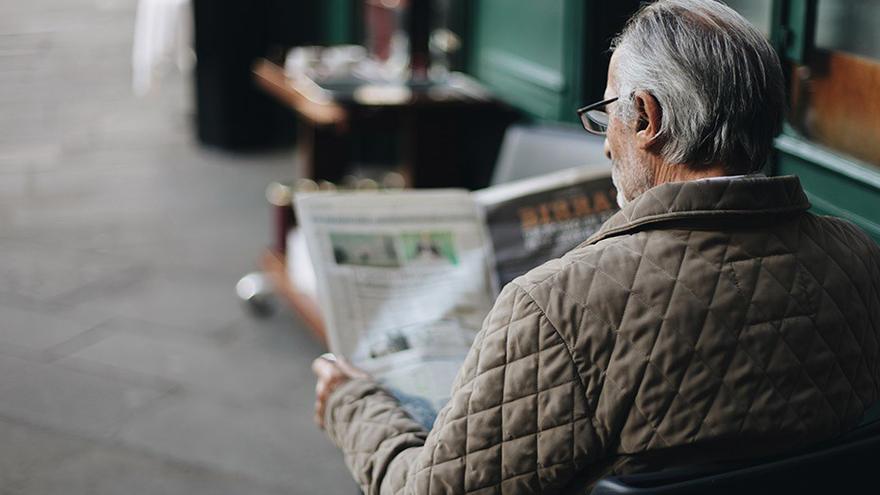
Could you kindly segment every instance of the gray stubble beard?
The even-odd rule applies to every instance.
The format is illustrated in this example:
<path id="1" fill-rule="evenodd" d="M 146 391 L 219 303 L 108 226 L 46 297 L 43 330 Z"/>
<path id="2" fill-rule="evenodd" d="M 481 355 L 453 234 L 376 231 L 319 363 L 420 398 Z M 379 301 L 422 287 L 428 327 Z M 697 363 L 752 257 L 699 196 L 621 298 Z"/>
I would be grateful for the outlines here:
<path id="1" fill-rule="evenodd" d="M 623 208 L 630 202 L 653 186 L 654 178 L 654 172 L 648 167 L 638 163 L 631 149 L 627 148 L 623 157 L 612 161 L 612 181 L 618 193 L 616 197 L 619 207 Z"/>

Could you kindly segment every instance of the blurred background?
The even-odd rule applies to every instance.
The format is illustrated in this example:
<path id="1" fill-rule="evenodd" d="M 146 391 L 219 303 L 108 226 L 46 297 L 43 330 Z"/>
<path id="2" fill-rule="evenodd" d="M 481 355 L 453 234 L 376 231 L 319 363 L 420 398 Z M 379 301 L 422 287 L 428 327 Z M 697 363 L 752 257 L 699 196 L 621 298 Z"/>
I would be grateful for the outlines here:
<path id="1" fill-rule="evenodd" d="M 310 361 L 325 350 L 322 325 L 307 272 L 299 269 L 288 234 L 295 223 L 288 203 L 303 188 L 481 187 L 577 165 L 605 166 L 601 139 L 592 139 L 577 125 L 574 108 L 602 99 L 610 40 L 641 2 L 585 0 L 251 0 L 32 0 L 0 3 L 0 494 L 204 493 L 356 493 L 342 459 L 312 423 L 313 386 Z M 790 92 L 790 113 L 766 172 L 799 175 L 817 212 L 847 217 L 880 241 L 880 3 L 872 0 L 730 0 L 730 4 L 763 31 L 781 54 Z"/>

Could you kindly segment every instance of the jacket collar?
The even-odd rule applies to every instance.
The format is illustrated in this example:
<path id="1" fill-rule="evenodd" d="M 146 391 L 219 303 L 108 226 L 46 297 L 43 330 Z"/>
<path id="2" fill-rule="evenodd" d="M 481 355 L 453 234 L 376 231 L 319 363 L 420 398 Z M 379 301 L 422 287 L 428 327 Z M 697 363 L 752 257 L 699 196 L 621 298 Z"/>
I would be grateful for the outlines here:
<path id="1" fill-rule="evenodd" d="M 773 215 L 802 212 L 810 208 L 810 204 L 796 176 L 768 177 L 760 175 L 727 177 L 661 184 L 643 193 L 610 218 L 585 244 L 592 244 L 607 238 L 651 228 L 660 223 L 693 224 L 704 224 L 708 221 L 741 220 L 757 219 Z"/>

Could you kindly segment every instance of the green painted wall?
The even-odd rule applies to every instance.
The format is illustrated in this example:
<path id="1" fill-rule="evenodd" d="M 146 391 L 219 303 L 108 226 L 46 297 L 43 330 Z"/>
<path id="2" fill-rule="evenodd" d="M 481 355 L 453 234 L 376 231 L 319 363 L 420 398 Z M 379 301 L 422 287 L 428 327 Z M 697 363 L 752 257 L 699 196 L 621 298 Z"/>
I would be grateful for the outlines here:
<path id="1" fill-rule="evenodd" d="M 536 118 L 550 120 L 571 120 L 569 114 L 576 105 L 575 96 L 580 87 L 580 79 L 575 62 L 581 57 L 579 21 L 582 17 L 583 2 L 571 0 L 480 0 L 473 2 L 471 33 L 468 41 L 470 50 L 468 71 L 495 91 L 498 95 Z"/>
<path id="2" fill-rule="evenodd" d="M 327 45 L 363 43 L 361 38 L 362 28 L 362 18 L 359 3 L 352 0 L 321 0 L 321 4 L 322 44 Z"/>
<path id="3" fill-rule="evenodd" d="M 466 38 L 467 58 L 466 69 L 493 90 L 497 95 L 533 118 L 546 121 L 576 122 L 575 108 L 601 98 L 606 79 L 610 40 L 622 29 L 625 22 L 639 5 L 639 0 L 619 0 L 612 2 L 596 0 L 474 0 L 470 4 L 469 32 Z"/>

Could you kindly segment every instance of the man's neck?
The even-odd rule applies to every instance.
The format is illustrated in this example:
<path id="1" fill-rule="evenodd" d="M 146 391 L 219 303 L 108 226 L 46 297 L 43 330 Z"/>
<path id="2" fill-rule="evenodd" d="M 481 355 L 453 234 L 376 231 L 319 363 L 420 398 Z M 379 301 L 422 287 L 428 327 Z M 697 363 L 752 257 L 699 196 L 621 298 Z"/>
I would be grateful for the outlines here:
<path id="1" fill-rule="evenodd" d="M 723 176 L 728 175 L 723 165 L 719 164 L 712 165 L 699 170 L 695 170 L 688 166 L 682 164 L 670 165 L 664 164 L 657 168 L 654 178 L 654 186 L 670 182 L 682 182 Z"/>

